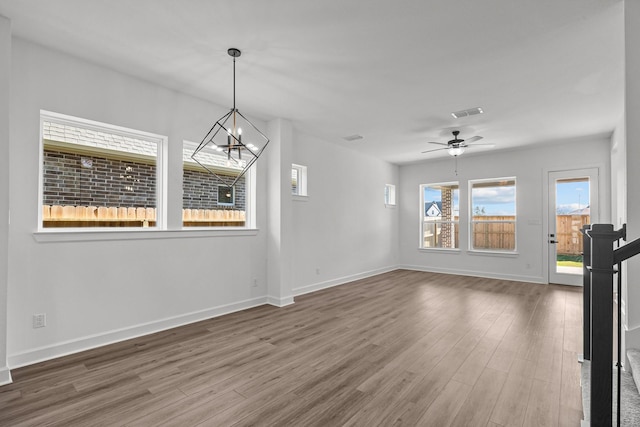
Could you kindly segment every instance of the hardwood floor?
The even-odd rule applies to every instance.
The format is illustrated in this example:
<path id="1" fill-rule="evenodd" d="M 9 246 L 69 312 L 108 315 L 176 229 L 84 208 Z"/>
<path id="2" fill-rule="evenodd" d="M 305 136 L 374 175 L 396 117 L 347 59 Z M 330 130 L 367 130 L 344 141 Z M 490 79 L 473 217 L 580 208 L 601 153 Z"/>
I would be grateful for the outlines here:
<path id="1" fill-rule="evenodd" d="M 400 270 L 296 298 L 296 304 L 283 308 L 264 306 L 12 371 L 14 383 L 0 388 L 0 426 L 197 426 L 415 426 L 521 426 L 544 425 L 578 426 L 582 416 L 577 353 L 581 353 L 582 289 Z"/>

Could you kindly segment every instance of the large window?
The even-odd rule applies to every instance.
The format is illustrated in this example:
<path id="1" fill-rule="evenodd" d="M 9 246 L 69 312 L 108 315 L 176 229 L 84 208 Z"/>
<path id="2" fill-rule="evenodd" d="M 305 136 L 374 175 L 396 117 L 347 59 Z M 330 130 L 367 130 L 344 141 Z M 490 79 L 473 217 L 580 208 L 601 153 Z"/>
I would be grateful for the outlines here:
<path id="1" fill-rule="evenodd" d="M 470 249 L 486 251 L 515 251 L 516 247 L 516 178 L 501 178 L 497 179 L 470 181 L 470 202 L 471 234 Z"/>
<path id="2" fill-rule="evenodd" d="M 421 227 L 421 248 L 452 249 L 459 248 L 459 187 L 457 182 L 451 182 L 449 183 L 425 184 L 420 187 L 421 193 L 421 204 L 422 216 Z"/>
<path id="3" fill-rule="evenodd" d="M 207 169 L 190 158 L 198 144 L 186 141 L 183 144 L 183 227 L 241 227 L 247 225 L 247 208 L 249 201 L 247 196 L 250 185 L 251 170 L 232 185 L 242 168 L 237 163 L 229 161 L 226 155 L 212 148 L 206 148 L 198 153 L 198 161 L 205 165 Z M 215 171 L 215 175 L 211 171 Z"/>
<path id="4" fill-rule="evenodd" d="M 41 112 L 41 165 L 40 224 L 42 228 L 117 227 L 157 227 L 161 224 L 162 210 L 158 208 L 162 205 L 161 176 L 160 159 L 165 137 L 148 133 L 47 112 Z"/>

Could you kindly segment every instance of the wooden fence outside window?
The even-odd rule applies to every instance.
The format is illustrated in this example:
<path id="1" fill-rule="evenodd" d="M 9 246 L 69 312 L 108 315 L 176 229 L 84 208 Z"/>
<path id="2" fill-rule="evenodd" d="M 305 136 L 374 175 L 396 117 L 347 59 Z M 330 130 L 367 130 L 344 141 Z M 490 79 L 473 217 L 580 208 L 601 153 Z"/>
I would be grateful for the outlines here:
<path id="1" fill-rule="evenodd" d="M 515 250 L 515 236 L 516 216 L 474 216 L 472 220 L 480 222 L 474 222 L 472 228 L 473 248 L 487 250 Z M 590 215 L 575 215 L 567 214 L 555 216 L 557 220 L 556 229 L 557 251 L 558 255 L 580 255 L 582 251 L 582 237 L 580 230 L 583 226 L 590 223 Z M 425 229 L 425 247 L 440 247 L 438 238 L 432 235 L 432 226 Z M 459 227 L 455 227 L 454 247 L 459 247 Z M 440 234 L 440 224 L 438 224 L 437 233 Z M 431 233 L 427 237 L 427 229 L 431 229 Z M 459 217 L 455 217 L 456 222 Z"/>

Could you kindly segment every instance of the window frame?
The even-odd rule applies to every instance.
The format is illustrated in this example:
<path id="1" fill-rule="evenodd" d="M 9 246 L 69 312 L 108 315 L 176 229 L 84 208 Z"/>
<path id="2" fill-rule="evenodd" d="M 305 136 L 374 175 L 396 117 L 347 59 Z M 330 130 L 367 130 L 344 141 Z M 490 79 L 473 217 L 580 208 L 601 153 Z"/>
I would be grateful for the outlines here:
<path id="1" fill-rule="evenodd" d="M 468 180 L 468 205 L 469 209 L 468 216 L 468 251 L 471 253 L 482 253 L 498 255 L 510 255 L 517 254 L 518 248 L 518 235 L 517 231 L 518 221 L 517 196 L 517 179 L 514 175 L 509 177 L 488 178 Z M 499 183 L 504 181 L 513 181 L 514 192 L 513 199 L 514 211 L 513 220 L 474 220 L 473 191 L 475 184 Z M 504 224 L 513 223 L 514 237 L 514 249 L 474 248 L 474 224 L 490 224 L 492 223 L 497 224 Z M 501 186 L 496 184 L 496 187 Z"/>
<path id="2" fill-rule="evenodd" d="M 426 210 L 425 189 L 431 187 L 456 186 L 458 191 L 458 204 L 460 201 L 460 185 L 459 181 L 451 181 L 447 182 L 441 182 L 424 184 L 420 184 L 419 188 L 420 196 L 420 204 L 419 247 L 420 250 L 431 251 L 438 251 L 461 252 L 459 241 L 457 247 L 428 247 L 424 246 L 424 241 Z M 452 224 L 455 230 L 456 224 L 457 226 L 459 235 L 460 237 L 460 218 L 458 214 L 458 220 L 439 220 L 433 221 L 433 223 Z M 455 243 L 455 236 L 454 238 L 454 245 Z"/>
<path id="3" fill-rule="evenodd" d="M 225 184 L 217 184 L 217 188 L 218 198 L 216 204 L 218 205 L 216 206 L 231 207 L 235 206 L 236 198 L 236 190 L 235 186 L 229 186 Z M 220 202 L 220 192 L 221 188 L 231 188 L 231 202 L 227 203 Z"/>
<path id="4" fill-rule="evenodd" d="M 291 188 L 291 192 L 292 196 L 297 197 L 308 197 L 307 184 L 307 166 L 302 165 L 294 163 L 292 163 L 291 168 L 291 182 L 292 180 Z M 297 181 L 296 190 L 294 193 L 293 180 L 293 171 L 295 170 L 297 174 Z"/>
<path id="5" fill-rule="evenodd" d="M 49 122 L 126 137 L 147 140 L 156 144 L 156 160 L 155 164 L 156 182 L 155 194 L 156 200 L 156 225 L 152 227 L 145 227 L 145 230 L 167 230 L 167 173 L 168 163 L 167 159 L 168 141 L 167 136 L 106 123 L 44 110 L 40 110 L 39 131 L 38 175 L 37 214 L 37 232 L 42 233 L 51 232 L 55 233 L 66 232 L 121 232 L 125 231 L 132 232 L 142 230 L 142 227 L 66 227 L 54 228 L 44 227 L 43 221 L 44 173 L 44 122 Z"/>
<path id="6" fill-rule="evenodd" d="M 384 194 L 385 198 L 384 200 L 385 206 L 391 207 L 395 207 L 397 205 L 396 190 L 396 186 L 393 184 L 385 184 L 385 192 Z"/>
<path id="7" fill-rule="evenodd" d="M 257 183 L 256 179 L 257 173 L 257 161 L 248 169 L 244 175 L 245 189 L 245 218 L 244 225 L 240 226 L 225 225 L 211 225 L 185 226 L 182 214 L 180 224 L 183 230 L 188 231 L 207 230 L 224 232 L 230 230 L 256 230 L 256 196 Z M 188 140 L 182 140 L 182 150 L 181 148 L 182 158 L 180 174 L 184 178 L 184 149 L 190 149 L 194 150 L 199 144 Z M 233 203 L 229 204 L 222 204 L 216 201 L 216 205 L 224 208 L 235 206 L 236 198 L 236 189 L 233 185 Z M 222 183 L 215 184 L 215 191 L 217 192 L 220 185 L 228 186 Z M 182 213 L 184 209 L 184 202 L 181 202 L 180 210 Z M 185 182 L 182 182 L 183 187 Z"/>

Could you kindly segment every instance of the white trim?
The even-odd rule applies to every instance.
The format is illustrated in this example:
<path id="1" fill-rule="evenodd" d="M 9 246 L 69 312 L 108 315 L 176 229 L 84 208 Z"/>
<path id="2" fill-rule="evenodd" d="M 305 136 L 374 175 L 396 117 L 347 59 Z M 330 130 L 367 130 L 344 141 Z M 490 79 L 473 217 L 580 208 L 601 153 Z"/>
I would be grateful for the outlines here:
<path id="1" fill-rule="evenodd" d="M 133 129 L 111 124 L 57 113 L 44 110 L 40 110 L 40 123 L 38 187 L 38 206 L 37 227 L 38 231 L 48 230 L 43 226 L 42 210 L 43 202 L 44 170 L 43 171 L 44 147 L 43 123 L 47 121 L 102 132 L 106 132 L 137 139 L 143 139 L 155 143 L 157 148 L 155 161 L 156 165 L 156 225 L 153 229 L 162 230 L 167 229 L 167 206 L 165 202 L 168 198 L 168 136 Z M 118 228 L 105 228 L 110 231 Z"/>
<path id="2" fill-rule="evenodd" d="M 281 298 L 280 298 L 272 296 L 267 296 L 267 304 L 272 305 L 278 307 L 283 307 L 289 305 L 294 304 L 294 297 L 293 295 L 285 297 Z"/>
<path id="3" fill-rule="evenodd" d="M 298 296 L 328 288 L 345 284 L 358 280 L 400 269 L 398 266 L 390 266 L 383 268 L 372 270 L 366 272 L 345 276 L 339 278 L 317 283 L 292 289 L 294 296 Z"/>
<path id="4" fill-rule="evenodd" d="M 294 201 L 305 202 L 309 201 L 309 196 L 307 195 L 298 195 L 292 194 L 292 200 Z"/>
<path id="5" fill-rule="evenodd" d="M 164 239 L 181 238 L 201 238 L 222 237 L 245 236 L 253 236 L 258 235 L 259 229 L 248 229 L 240 227 L 222 227 L 213 229 L 209 228 L 189 227 L 178 230 L 166 230 L 144 229 L 135 230 L 109 229 L 60 229 L 35 232 L 33 234 L 34 239 L 39 243 L 58 242 L 99 241 L 128 240 Z"/>
<path id="6" fill-rule="evenodd" d="M 237 302 L 154 321 L 120 329 L 45 346 L 23 352 L 8 356 L 8 366 L 13 369 L 72 354 L 107 345 L 143 336 L 181 326 L 244 310 L 263 305 L 267 303 L 267 297 L 258 297 L 251 299 Z"/>
<path id="7" fill-rule="evenodd" d="M 420 248 L 419 246 L 418 251 L 422 252 L 441 253 L 450 253 L 458 255 L 462 252 L 461 249 L 457 248 Z"/>
<path id="8" fill-rule="evenodd" d="M 10 371 L 8 367 L 4 367 L 0 368 L 0 386 L 6 385 L 12 383 L 12 379 Z"/>
<path id="9" fill-rule="evenodd" d="M 488 253 L 492 252 L 518 254 L 518 220 L 519 216 L 518 211 L 518 200 L 517 193 L 518 189 L 516 176 L 512 176 L 510 177 L 484 178 L 468 180 L 468 227 L 468 253 L 477 252 Z M 492 220 L 474 220 L 473 203 L 473 194 L 474 184 L 489 183 L 496 183 L 498 187 L 500 181 L 513 181 L 514 193 L 514 221 Z M 489 251 L 473 247 L 474 241 L 474 224 L 482 224 L 485 223 L 514 223 L 514 246 L 513 250 L 497 251 Z"/>
<path id="10" fill-rule="evenodd" d="M 297 181 L 296 188 L 297 192 L 293 194 L 293 187 L 292 190 L 292 196 L 308 196 L 307 173 L 308 175 L 307 166 L 303 165 L 292 163 L 292 171 L 296 169 L 297 175 Z"/>
<path id="11" fill-rule="evenodd" d="M 569 178 L 589 178 L 589 190 L 590 220 L 591 224 L 599 222 L 600 212 L 600 203 L 599 199 L 601 175 L 600 171 L 603 170 L 601 166 L 593 166 L 591 167 L 581 167 L 559 170 L 547 170 L 543 176 L 543 184 L 546 190 L 543 200 L 543 205 L 545 210 L 544 221 L 544 233 L 542 237 L 543 245 L 543 266 L 549 283 L 553 283 L 574 286 L 582 286 L 582 276 L 578 275 L 569 275 L 556 271 L 555 257 L 557 256 L 556 247 L 549 243 L 551 231 L 556 229 L 555 221 L 556 215 L 555 209 L 556 207 L 556 179 Z"/>
<path id="12" fill-rule="evenodd" d="M 385 184 L 385 206 L 389 207 L 398 205 L 397 204 L 396 199 L 396 185 L 394 184 Z"/>
<path id="13" fill-rule="evenodd" d="M 469 276 L 503 280 L 508 280 L 522 282 L 542 284 L 548 284 L 544 278 L 540 276 L 531 276 L 519 275 L 503 274 L 488 272 L 468 270 L 458 269 L 453 269 L 433 267 L 412 265 L 401 265 L 397 268 L 402 269 L 427 272 L 439 273 L 455 275 Z"/>
<path id="14" fill-rule="evenodd" d="M 419 234 L 418 249 L 425 249 L 437 251 L 460 250 L 460 247 L 450 248 L 424 247 L 424 237 L 425 229 L 424 231 L 425 222 L 427 222 L 426 218 L 438 218 L 436 217 L 426 217 L 425 206 L 426 200 L 424 199 L 425 193 L 425 188 L 440 186 L 445 186 L 454 187 L 452 191 L 458 191 L 458 200 L 460 203 L 460 181 L 450 181 L 448 182 L 443 182 L 423 184 L 419 184 L 419 201 L 420 205 L 419 218 L 420 222 L 419 229 Z M 460 211 L 458 214 L 458 220 L 428 220 L 429 223 L 440 224 L 453 224 L 454 228 L 457 224 L 459 231 L 460 227 Z M 454 202 L 452 199 L 452 209 L 455 207 Z"/>
<path id="15" fill-rule="evenodd" d="M 515 258 L 519 256 L 519 252 L 515 251 L 499 251 L 479 250 L 468 250 L 466 254 L 477 256 L 489 256 L 500 257 Z"/>

